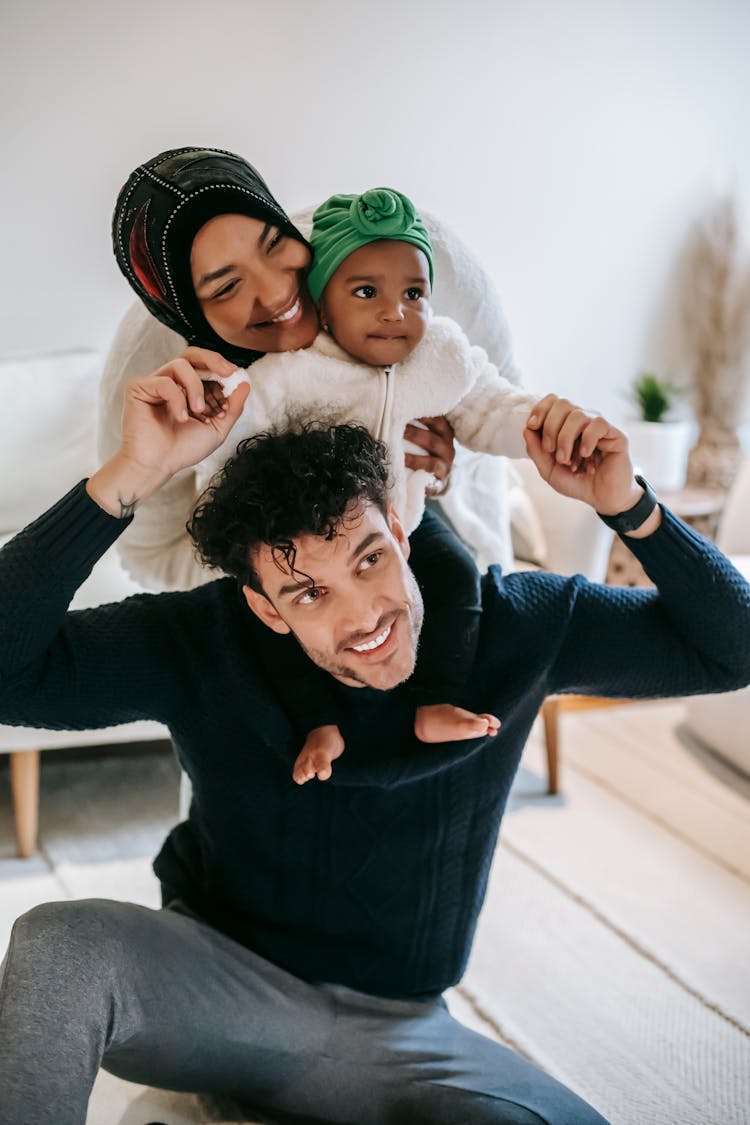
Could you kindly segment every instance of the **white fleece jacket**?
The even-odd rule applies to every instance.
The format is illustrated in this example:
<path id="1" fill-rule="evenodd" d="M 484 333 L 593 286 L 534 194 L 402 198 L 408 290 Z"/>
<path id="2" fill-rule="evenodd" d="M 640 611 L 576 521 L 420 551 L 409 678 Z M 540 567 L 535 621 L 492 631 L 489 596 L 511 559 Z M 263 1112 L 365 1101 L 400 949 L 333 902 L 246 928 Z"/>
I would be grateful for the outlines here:
<path id="1" fill-rule="evenodd" d="M 262 432 L 287 428 L 293 420 L 323 417 L 337 423 L 357 422 L 388 446 L 390 461 L 390 499 L 408 535 L 416 528 L 423 516 L 429 473 L 405 468 L 404 428 L 410 420 L 420 417 L 445 415 L 452 424 L 457 442 L 474 451 L 519 458 L 525 454 L 522 428 L 536 399 L 502 378 L 481 347 L 472 346 L 457 324 L 447 317 L 432 317 L 422 341 L 403 362 L 387 367 L 375 367 L 356 361 L 325 332 L 320 332 L 311 347 L 297 351 L 267 354 L 247 371 L 251 389 L 241 415 L 224 444 L 198 466 L 198 484 L 203 486 L 234 452 L 239 441 Z"/>
<path id="2" fill-rule="evenodd" d="M 196 469 L 182 470 L 140 507 L 132 524 L 118 540 L 118 550 L 125 569 L 146 588 L 156 590 L 188 589 L 212 580 L 216 576 L 198 562 L 185 528 L 199 493 Z M 431 304 L 435 313 L 453 317 L 472 343 L 483 347 L 499 372 L 512 385 L 521 381 L 514 361 L 509 330 L 494 283 L 469 248 L 442 221 L 422 211 L 432 241 L 435 264 L 435 280 Z M 506 502 L 506 462 L 500 458 L 490 458 L 458 448 L 449 491 L 439 499 L 440 507 L 475 555 L 481 571 L 493 561 L 512 568 L 512 553 Z M 186 341 L 156 320 L 139 301 L 122 318 L 107 358 L 100 386 L 98 440 L 101 460 L 109 459 L 119 448 L 124 394 L 127 381 L 149 374 L 184 352 Z M 291 217 L 304 236 L 309 235 L 314 207 Z"/>

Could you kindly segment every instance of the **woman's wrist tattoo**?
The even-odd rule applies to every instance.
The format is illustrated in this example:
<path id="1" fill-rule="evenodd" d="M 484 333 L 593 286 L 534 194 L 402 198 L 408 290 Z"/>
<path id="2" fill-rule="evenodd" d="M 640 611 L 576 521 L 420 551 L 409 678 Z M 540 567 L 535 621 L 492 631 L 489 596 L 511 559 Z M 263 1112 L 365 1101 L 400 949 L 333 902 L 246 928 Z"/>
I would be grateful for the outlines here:
<path id="1" fill-rule="evenodd" d="M 129 518 L 133 516 L 138 502 L 139 497 L 134 497 L 128 501 L 124 500 L 122 496 L 118 496 L 118 500 L 120 507 L 120 513 L 119 518 L 124 519 Z"/>

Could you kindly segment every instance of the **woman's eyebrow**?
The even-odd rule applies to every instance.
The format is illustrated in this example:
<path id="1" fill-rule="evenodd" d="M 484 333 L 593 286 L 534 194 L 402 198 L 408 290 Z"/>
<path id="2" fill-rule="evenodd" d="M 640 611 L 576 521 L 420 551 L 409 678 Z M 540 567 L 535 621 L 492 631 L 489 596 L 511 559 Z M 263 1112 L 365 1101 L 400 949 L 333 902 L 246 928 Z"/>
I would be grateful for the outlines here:
<path id="1" fill-rule="evenodd" d="M 196 286 L 196 292 L 200 291 L 206 285 L 223 277 L 237 268 L 235 264 L 229 264 L 218 269 L 203 276 Z"/>

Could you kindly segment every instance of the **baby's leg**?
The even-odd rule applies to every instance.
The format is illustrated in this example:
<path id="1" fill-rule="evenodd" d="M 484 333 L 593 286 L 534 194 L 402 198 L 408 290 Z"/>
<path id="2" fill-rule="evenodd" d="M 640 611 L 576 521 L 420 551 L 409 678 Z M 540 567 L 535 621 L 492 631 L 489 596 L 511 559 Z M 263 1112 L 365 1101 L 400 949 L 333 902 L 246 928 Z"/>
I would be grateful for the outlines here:
<path id="1" fill-rule="evenodd" d="M 422 591 L 425 605 L 425 615 L 412 687 L 416 704 L 415 733 L 420 740 L 427 742 L 450 741 L 480 737 L 496 733 L 500 724 L 496 716 L 467 710 L 461 706 L 476 654 L 481 610 L 480 576 L 472 559 L 455 535 L 435 516 L 428 512 L 410 538 L 412 566 Z"/>
<path id="2" fill-rule="evenodd" d="M 293 770 L 293 778 L 296 783 L 302 785 L 316 776 L 321 781 L 327 780 L 332 775 L 332 762 L 342 754 L 344 749 L 344 741 L 337 725 L 329 724 L 313 729 L 308 733 L 302 750 L 296 759 Z"/>
<path id="3" fill-rule="evenodd" d="M 263 644 L 259 646 L 266 672 L 286 712 L 299 736 L 304 739 L 304 744 L 292 767 L 292 776 L 299 785 L 317 776 L 321 781 L 331 777 L 331 763 L 343 753 L 344 742 L 336 723 L 336 706 L 329 675 L 310 661 L 292 636 L 276 634 L 269 630 Z"/>

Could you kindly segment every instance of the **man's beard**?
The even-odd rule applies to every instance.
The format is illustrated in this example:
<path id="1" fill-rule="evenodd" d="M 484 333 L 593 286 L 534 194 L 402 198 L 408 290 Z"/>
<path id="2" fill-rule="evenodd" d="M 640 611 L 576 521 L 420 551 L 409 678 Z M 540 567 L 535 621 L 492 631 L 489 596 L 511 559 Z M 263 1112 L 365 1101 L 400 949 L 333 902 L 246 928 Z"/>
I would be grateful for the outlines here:
<path id="1" fill-rule="evenodd" d="M 387 627 L 401 621 L 405 622 L 411 642 L 413 657 L 409 667 L 397 681 L 384 691 L 410 678 L 414 670 L 419 639 L 424 617 L 424 606 L 420 589 L 410 568 L 406 567 L 404 575 L 407 599 L 406 607 L 385 613 L 372 632 L 377 636 Z M 298 635 L 292 630 L 293 635 L 309 659 L 319 667 L 338 679 L 343 679 L 367 687 L 374 686 L 369 679 L 328 653 L 306 646 Z M 341 646 L 342 650 L 361 642 L 356 635 Z"/>

